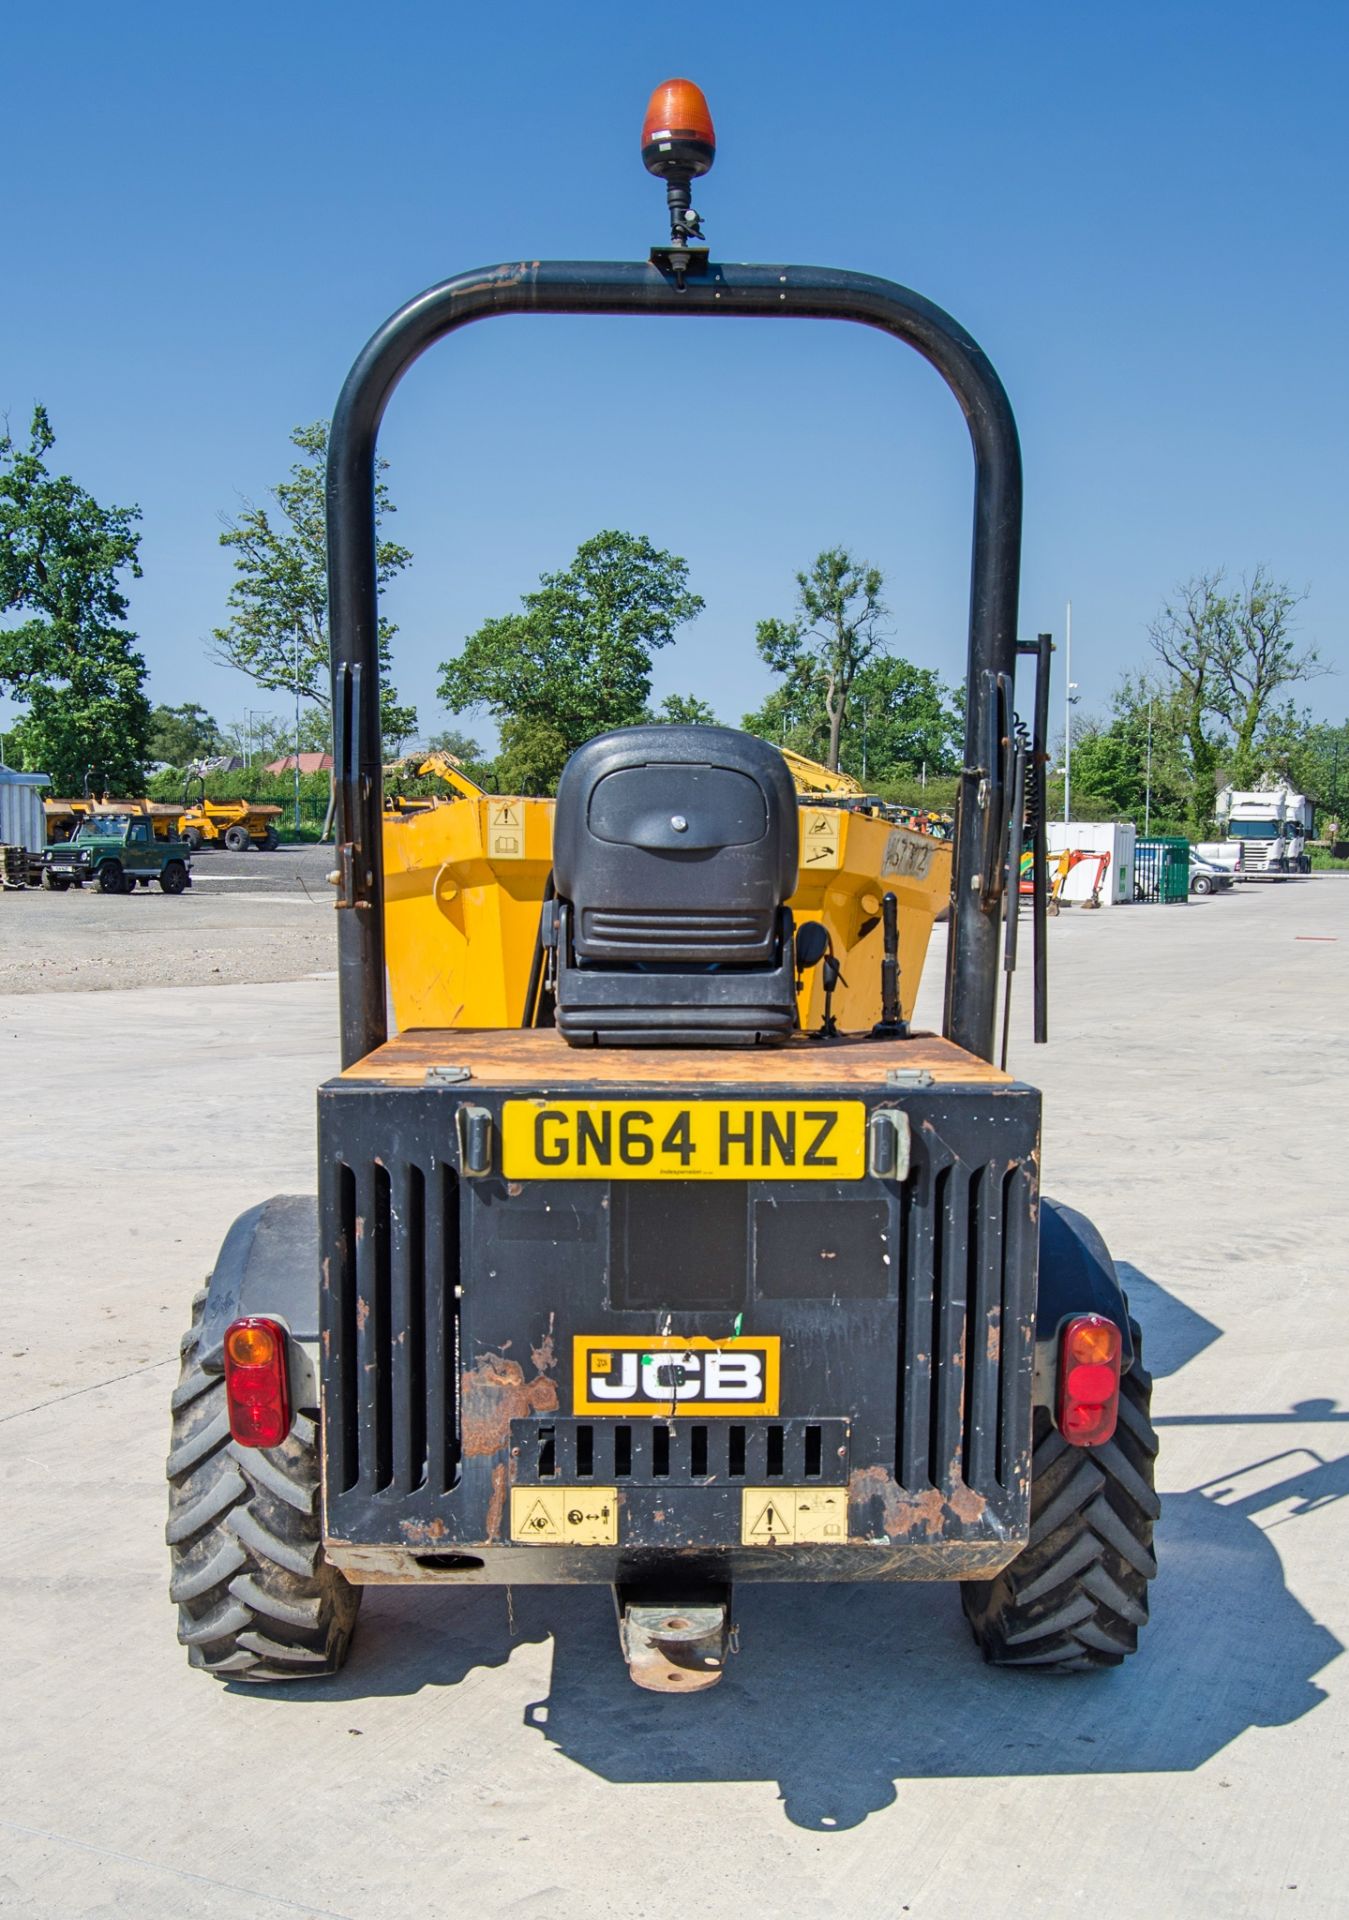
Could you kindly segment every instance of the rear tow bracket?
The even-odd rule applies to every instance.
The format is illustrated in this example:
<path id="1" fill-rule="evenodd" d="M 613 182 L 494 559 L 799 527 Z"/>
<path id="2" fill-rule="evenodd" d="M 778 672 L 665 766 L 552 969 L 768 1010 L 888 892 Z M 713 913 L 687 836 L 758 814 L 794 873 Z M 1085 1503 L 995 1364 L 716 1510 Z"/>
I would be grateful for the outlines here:
<path id="1" fill-rule="evenodd" d="M 707 1689 L 720 1681 L 732 1639 L 730 1585 L 703 1588 L 696 1594 L 662 1598 L 653 1589 L 627 1584 L 613 1588 L 622 1651 L 634 1684 L 647 1690 L 678 1694 Z"/>

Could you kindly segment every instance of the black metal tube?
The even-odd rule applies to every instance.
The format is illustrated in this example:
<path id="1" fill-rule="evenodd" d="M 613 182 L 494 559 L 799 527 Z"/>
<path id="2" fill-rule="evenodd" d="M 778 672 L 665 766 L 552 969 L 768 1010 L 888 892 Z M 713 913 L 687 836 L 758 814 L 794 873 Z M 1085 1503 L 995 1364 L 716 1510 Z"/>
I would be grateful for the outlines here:
<path id="1" fill-rule="evenodd" d="M 1047 809 L 1048 805 L 1048 735 L 1051 657 L 1053 648 L 1051 635 L 1044 633 L 1037 635 L 1032 751 L 1035 759 L 1036 801 L 1032 858 L 1034 882 L 1033 901 L 1033 1040 L 1036 1045 L 1048 1043 L 1048 981 L 1047 977 L 1048 895 Z"/>
<path id="2" fill-rule="evenodd" d="M 379 711 L 374 503 L 376 440 L 384 410 L 402 375 L 431 344 L 468 323 L 502 313 L 594 313 L 842 319 L 876 327 L 909 343 L 940 372 L 962 407 L 973 443 L 975 474 L 965 767 L 958 816 L 944 1028 L 952 1039 L 985 1058 L 993 1057 L 999 925 L 980 899 L 977 755 L 985 724 L 985 674 L 1013 672 L 1020 554 L 1021 466 L 1015 423 L 1004 389 L 983 351 L 948 314 L 910 290 L 871 276 L 818 268 L 712 265 L 680 286 L 652 263 L 523 262 L 467 273 L 429 289 L 400 310 L 373 336 L 351 369 L 337 404 L 330 435 L 327 489 L 329 608 L 335 716 L 348 713 L 351 725 L 335 727 L 339 870 L 351 872 L 350 896 L 338 925 L 343 1063 L 351 1064 L 382 1043 L 387 1034 L 381 829 L 382 795 Z"/>

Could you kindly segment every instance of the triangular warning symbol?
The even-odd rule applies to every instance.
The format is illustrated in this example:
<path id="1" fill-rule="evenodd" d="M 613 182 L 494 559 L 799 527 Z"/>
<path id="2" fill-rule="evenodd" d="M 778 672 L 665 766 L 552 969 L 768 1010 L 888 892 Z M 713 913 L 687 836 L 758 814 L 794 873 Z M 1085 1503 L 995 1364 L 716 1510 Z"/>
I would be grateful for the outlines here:
<path id="1" fill-rule="evenodd" d="M 560 1533 L 553 1517 L 548 1511 L 541 1500 L 536 1500 L 526 1515 L 519 1529 L 519 1533 L 540 1538 L 560 1538 Z"/>
<path id="2" fill-rule="evenodd" d="M 775 1500 L 769 1499 L 749 1530 L 750 1538 L 771 1538 L 788 1536 L 792 1530 L 779 1504 Z"/>

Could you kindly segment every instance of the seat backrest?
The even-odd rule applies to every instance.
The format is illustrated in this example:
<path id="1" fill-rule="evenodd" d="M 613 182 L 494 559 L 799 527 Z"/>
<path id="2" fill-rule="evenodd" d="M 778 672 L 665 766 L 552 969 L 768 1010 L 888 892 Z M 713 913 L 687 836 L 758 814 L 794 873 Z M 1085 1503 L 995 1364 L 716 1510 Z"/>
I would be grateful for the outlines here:
<path id="1" fill-rule="evenodd" d="M 574 752 L 560 778 L 554 824 L 554 874 L 558 896 L 572 904 L 572 944 L 580 965 L 762 966 L 773 964 L 780 933 L 780 910 L 797 884 L 798 836 L 796 795 L 788 769 L 775 748 L 753 736 L 717 726 L 662 725 L 628 728 L 600 736 Z"/>

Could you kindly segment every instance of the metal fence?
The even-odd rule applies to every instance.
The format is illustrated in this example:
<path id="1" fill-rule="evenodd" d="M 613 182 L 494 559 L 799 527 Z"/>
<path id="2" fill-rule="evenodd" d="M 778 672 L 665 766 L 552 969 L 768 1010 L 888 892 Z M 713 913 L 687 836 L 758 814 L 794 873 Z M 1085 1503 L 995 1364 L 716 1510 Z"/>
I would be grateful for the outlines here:
<path id="1" fill-rule="evenodd" d="M 1136 903 L 1183 903 L 1189 899 L 1189 842 L 1183 836 L 1164 836 L 1138 842 L 1135 850 L 1134 899 Z"/>

